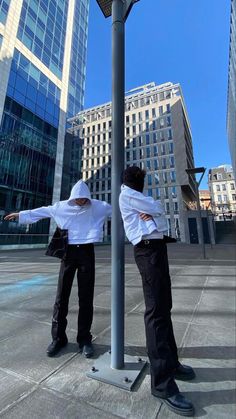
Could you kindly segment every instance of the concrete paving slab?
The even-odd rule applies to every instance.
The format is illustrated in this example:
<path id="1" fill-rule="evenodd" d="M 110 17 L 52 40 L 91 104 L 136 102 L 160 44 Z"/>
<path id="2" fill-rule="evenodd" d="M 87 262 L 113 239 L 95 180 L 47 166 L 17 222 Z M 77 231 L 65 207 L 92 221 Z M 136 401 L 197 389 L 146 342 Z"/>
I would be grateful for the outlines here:
<path id="1" fill-rule="evenodd" d="M 57 368 L 74 356 L 78 350 L 78 346 L 76 343 L 71 343 L 63 349 L 59 357 L 50 358 L 46 356 L 46 349 L 51 340 L 50 335 L 50 327 L 46 324 L 35 321 L 31 323 L 29 328 L 20 330 L 13 336 L 5 340 L 0 341 L 0 350 L 1 354 L 0 361 L 0 367 L 21 375 L 23 377 L 38 382 L 42 380 L 53 372 Z M 72 341 L 69 330 L 69 339 L 73 342 L 74 336 Z"/>
<path id="2" fill-rule="evenodd" d="M 42 251 L 14 251 L 9 253 L 10 262 L 6 263 L 6 259 L 0 259 L 1 268 L 3 273 L 0 280 L 0 352 L 0 371 L 3 375 L 3 381 L 0 373 L 0 408 L 2 400 L 4 410 L 9 402 L 10 407 L 4 413 L 4 418 L 68 418 L 72 419 L 97 418 L 111 419 L 115 417 L 131 419 L 140 419 L 177 418 L 161 402 L 150 394 L 150 377 L 148 368 L 132 393 L 85 377 L 95 360 L 82 358 L 76 343 L 77 308 L 77 285 L 75 280 L 71 295 L 68 322 L 69 345 L 54 358 L 47 358 L 45 352 L 47 346 L 50 341 L 50 328 L 52 308 L 55 298 L 59 261 L 53 262 L 53 258 L 45 258 Z M 196 405 L 196 417 L 204 416 L 210 419 L 235 418 L 235 329 L 233 329 L 233 304 L 235 269 L 233 260 L 228 261 L 230 255 L 229 248 L 206 249 L 208 256 L 214 252 L 214 258 L 219 254 L 221 259 L 201 260 L 201 247 L 180 245 L 169 249 L 172 258 L 170 267 L 174 304 L 172 318 L 181 361 L 196 368 L 197 377 L 191 382 L 178 382 L 180 388 Z M 146 358 L 145 337 L 143 317 L 144 306 L 141 279 L 134 261 L 131 247 L 126 246 L 128 254 L 126 270 L 126 290 L 127 300 L 125 322 L 125 354 Z M 95 299 L 101 305 L 95 305 L 95 313 L 93 327 L 95 354 L 95 359 L 110 348 L 110 248 L 106 246 L 96 248 L 97 259 Z M 37 275 L 49 278 L 41 283 L 31 282 Z M 21 281 L 21 292 L 13 292 L 16 281 Z M 9 386 L 9 401 L 7 390 Z"/>
<path id="3" fill-rule="evenodd" d="M 65 395 L 59 394 L 51 390 L 43 389 L 37 389 L 22 400 L 21 403 L 17 404 L 3 414 L 1 418 L 8 419 L 46 419 L 44 418 L 60 419 L 71 418 L 80 419 L 84 418 L 89 419 L 99 418 L 104 419 L 112 419 L 116 417 L 115 415 L 108 415 L 104 412 L 95 408 L 88 404 L 77 401 L 75 402 Z"/>
<path id="4" fill-rule="evenodd" d="M 23 378 L 12 374 L 11 375 L 0 368 L 0 389 L 1 387 L 0 396 L 0 416 L 1 412 L 21 398 L 21 397 L 29 392 L 32 387 L 32 382 Z"/>

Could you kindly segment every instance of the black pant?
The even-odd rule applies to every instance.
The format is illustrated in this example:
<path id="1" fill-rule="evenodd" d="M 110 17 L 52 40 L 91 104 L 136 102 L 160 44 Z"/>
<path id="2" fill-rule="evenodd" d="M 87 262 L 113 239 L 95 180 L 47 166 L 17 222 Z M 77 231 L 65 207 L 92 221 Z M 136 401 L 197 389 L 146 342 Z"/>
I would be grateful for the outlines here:
<path id="1" fill-rule="evenodd" d="M 66 339 L 66 330 L 69 299 L 75 273 L 77 270 L 78 296 L 79 307 L 78 318 L 78 328 L 77 341 L 81 346 L 91 342 L 92 338 L 90 331 L 93 318 L 93 299 L 94 293 L 95 271 L 94 244 L 83 244 L 81 245 L 69 245 L 65 257 L 61 262 L 58 283 L 57 293 L 53 311 L 52 328 L 51 332 L 53 339 Z"/>
<path id="2" fill-rule="evenodd" d="M 144 317 L 146 334 L 147 349 L 150 362 L 151 372 L 151 387 L 152 393 L 160 397 L 166 398 L 178 393 L 178 388 L 173 378 L 175 369 L 178 365 L 178 360 L 177 349 L 172 326 L 171 315 L 172 302 L 171 289 L 171 282 L 169 272 L 167 249 L 165 242 L 161 240 L 157 240 L 143 241 L 134 247 L 134 252 L 135 260 L 142 278 L 144 297 L 146 309 Z"/>

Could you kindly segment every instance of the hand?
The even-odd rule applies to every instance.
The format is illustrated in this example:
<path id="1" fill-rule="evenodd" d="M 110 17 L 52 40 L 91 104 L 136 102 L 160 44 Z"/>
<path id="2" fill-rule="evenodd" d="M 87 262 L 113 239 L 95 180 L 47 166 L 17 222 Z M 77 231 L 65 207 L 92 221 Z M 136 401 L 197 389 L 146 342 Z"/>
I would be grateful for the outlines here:
<path id="1" fill-rule="evenodd" d="M 142 220 L 144 221 L 148 221 L 153 219 L 154 218 L 150 215 L 145 213 L 140 213 L 139 215 Z"/>
<path id="2" fill-rule="evenodd" d="M 4 220 L 9 221 L 14 221 L 14 220 L 19 218 L 19 213 L 12 213 L 4 217 Z"/>

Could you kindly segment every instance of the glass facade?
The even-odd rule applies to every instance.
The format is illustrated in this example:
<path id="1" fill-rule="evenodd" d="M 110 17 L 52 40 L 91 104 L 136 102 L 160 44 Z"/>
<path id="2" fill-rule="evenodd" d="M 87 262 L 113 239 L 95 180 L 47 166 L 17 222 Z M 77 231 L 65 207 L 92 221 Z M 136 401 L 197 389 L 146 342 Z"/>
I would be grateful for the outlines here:
<path id="1" fill-rule="evenodd" d="M 86 60 L 87 41 L 88 23 L 88 16 L 89 2 L 86 0 L 76 0 L 75 5 L 75 10 L 73 26 L 72 44 L 71 57 L 70 76 L 69 81 L 68 104 L 68 110 L 67 114 L 69 118 L 73 116 L 83 109 L 84 97 L 85 82 Z"/>
<path id="2" fill-rule="evenodd" d="M 66 26 L 68 10 L 68 0 L 24 0 L 20 19 L 17 37 L 24 43 L 26 47 L 34 53 L 58 78 L 61 78 L 62 72 L 66 31 Z"/>
<path id="3" fill-rule="evenodd" d="M 11 0 L 0 0 L 0 22 L 4 24 L 5 24 L 7 17 L 8 12 L 10 3 Z"/>
<path id="4" fill-rule="evenodd" d="M 53 83 L 36 67 L 22 54 L 17 50 L 15 49 L 8 83 L 7 96 L 8 96 L 14 99 L 23 106 L 54 126 L 57 127 L 59 122 L 60 102 L 60 89 Z"/>
<path id="5" fill-rule="evenodd" d="M 0 135 L 0 234 L 0 244 L 15 243 L 19 243 L 19 238 L 16 233 L 22 233 L 27 231 L 28 235 L 21 238 L 24 242 L 31 242 L 33 233 L 47 234 L 48 230 L 48 221 L 44 221 L 31 226 L 27 230 L 26 226 L 19 226 L 14 222 L 5 223 L 3 220 L 4 215 L 12 211 L 16 211 L 50 204 L 53 188 L 53 184 L 57 138 L 58 130 L 12 99 L 7 97 L 5 103 Z M 15 234 L 16 236 L 4 235 L 6 232 Z M 45 236 L 45 242 L 47 242 L 47 236 Z"/>
<path id="6" fill-rule="evenodd" d="M 0 33 L 0 50 L 1 48 L 2 43 L 3 37 Z"/>

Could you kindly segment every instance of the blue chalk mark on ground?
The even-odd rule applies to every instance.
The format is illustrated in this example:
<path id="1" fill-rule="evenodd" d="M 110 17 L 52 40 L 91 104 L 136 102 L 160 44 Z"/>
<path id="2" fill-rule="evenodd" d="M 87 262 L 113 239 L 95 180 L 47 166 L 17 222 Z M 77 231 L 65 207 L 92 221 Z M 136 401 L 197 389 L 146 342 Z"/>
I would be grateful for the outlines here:
<path id="1" fill-rule="evenodd" d="M 45 276 L 37 276 L 30 278 L 26 280 L 21 280 L 2 287 L 1 286 L 1 281 L 0 284 L 0 292 L 23 293 L 31 288 L 33 289 L 34 286 L 38 285 L 42 285 L 49 280 L 54 278 L 58 275 L 53 274 L 55 275 Z"/>

